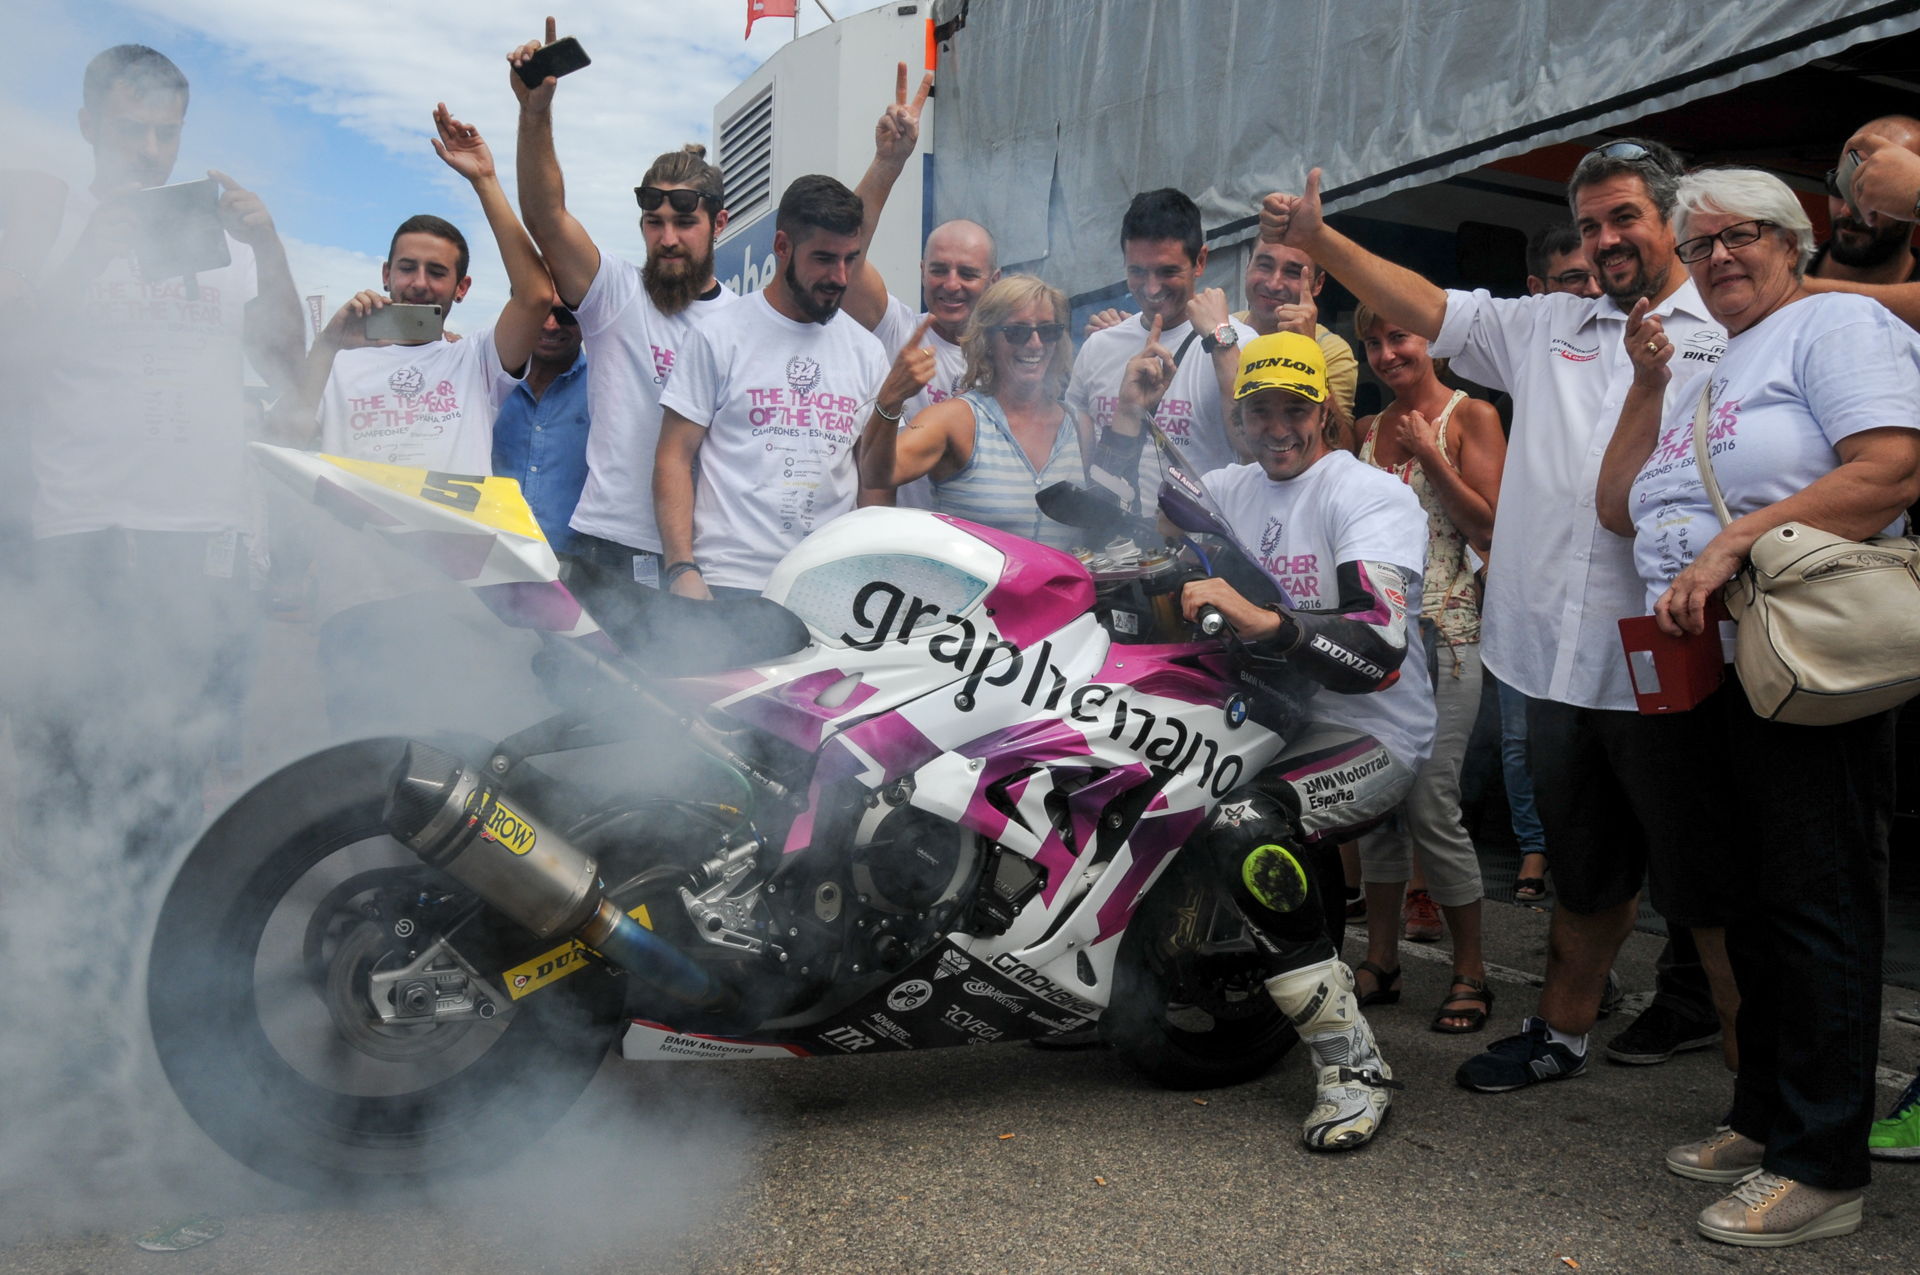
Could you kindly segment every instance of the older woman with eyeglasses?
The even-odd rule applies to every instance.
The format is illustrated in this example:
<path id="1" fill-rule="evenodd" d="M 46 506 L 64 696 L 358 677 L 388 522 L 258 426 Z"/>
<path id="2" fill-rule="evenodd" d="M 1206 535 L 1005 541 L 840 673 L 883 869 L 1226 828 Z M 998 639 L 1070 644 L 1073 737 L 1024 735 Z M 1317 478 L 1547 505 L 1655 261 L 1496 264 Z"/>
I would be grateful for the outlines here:
<path id="1" fill-rule="evenodd" d="M 862 486 L 889 490 L 931 474 L 935 510 L 1060 548 L 1072 547 L 1083 534 L 1042 514 L 1035 501 L 1036 493 L 1058 481 L 1084 481 L 1084 441 L 1061 401 L 1071 371 L 1072 347 L 1066 336 L 1070 311 L 1065 294 L 1032 276 L 1016 275 L 1002 279 L 983 294 L 960 341 L 966 361 L 957 396 L 922 410 L 903 430 L 886 429 L 887 413 L 877 410 L 862 439 L 859 460 Z M 912 364 L 920 334 L 916 334 L 896 362 L 895 373 Z"/>
<path id="2" fill-rule="evenodd" d="M 1725 940 L 1740 995 L 1737 1023 L 1740 1065 L 1726 1128 L 1667 1154 L 1667 1166 L 1684 1177 L 1739 1186 L 1699 1216 L 1700 1233 L 1728 1243 L 1770 1247 L 1851 1232 L 1859 1227 L 1875 1094 L 1890 820 L 1894 795 L 1893 711 L 1828 727 L 1781 724 L 1755 715 L 1730 667 L 1725 685 L 1685 715 L 1701 714 L 1703 746 L 1671 759 L 1671 782 L 1717 813 L 1732 833 L 1724 877 L 1734 891 Z M 1896 528 L 1920 491 L 1920 351 L 1912 334 L 1878 303 L 1857 295 L 1808 292 L 1801 278 L 1812 248 L 1810 222 L 1793 193 L 1778 179 L 1756 170 L 1718 169 L 1691 174 L 1678 187 L 1677 252 L 1729 340 L 1709 383 L 1710 462 L 1734 520 L 1721 527 L 1693 458 L 1692 436 L 1697 400 L 1663 402 L 1674 347 L 1643 301 L 1631 313 L 1624 338 L 1636 370 L 1596 493 L 1602 524 L 1632 538 L 1650 609 L 1666 634 L 1710 636 L 1707 604 L 1735 574 L 1762 533 L 1794 519 L 1854 539 Z"/>

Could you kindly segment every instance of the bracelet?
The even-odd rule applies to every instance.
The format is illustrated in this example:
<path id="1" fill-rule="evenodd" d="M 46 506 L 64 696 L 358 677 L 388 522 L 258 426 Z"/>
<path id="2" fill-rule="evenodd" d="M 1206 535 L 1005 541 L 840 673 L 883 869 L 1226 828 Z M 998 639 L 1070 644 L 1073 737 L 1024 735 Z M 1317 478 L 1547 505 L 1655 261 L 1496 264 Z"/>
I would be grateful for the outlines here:
<path id="1" fill-rule="evenodd" d="M 664 569 L 661 576 L 661 584 L 663 588 L 669 586 L 682 575 L 692 572 L 699 573 L 703 570 L 699 563 L 689 560 L 684 560 L 669 564 Z"/>
<path id="2" fill-rule="evenodd" d="M 904 403 L 900 411 L 888 414 L 876 399 L 873 409 L 874 413 L 885 420 L 896 423 L 900 421 L 904 411 Z"/>

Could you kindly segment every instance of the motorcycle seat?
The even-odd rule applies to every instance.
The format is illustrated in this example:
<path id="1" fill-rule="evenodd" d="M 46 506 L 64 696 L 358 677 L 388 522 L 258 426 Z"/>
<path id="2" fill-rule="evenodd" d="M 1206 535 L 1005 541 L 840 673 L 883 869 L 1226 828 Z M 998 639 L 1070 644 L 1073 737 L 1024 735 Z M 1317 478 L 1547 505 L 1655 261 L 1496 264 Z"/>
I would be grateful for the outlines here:
<path id="1" fill-rule="evenodd" d="M 686 598 L 638 584 L 620 573 L 577 560 L 566 584 L 620 649 L 649 672 L 667 676 L 688 676 L 750 666 L 803 651 L 812 640 L 804 622 L 785 607 L 761 597 L 704 601 Z"/>

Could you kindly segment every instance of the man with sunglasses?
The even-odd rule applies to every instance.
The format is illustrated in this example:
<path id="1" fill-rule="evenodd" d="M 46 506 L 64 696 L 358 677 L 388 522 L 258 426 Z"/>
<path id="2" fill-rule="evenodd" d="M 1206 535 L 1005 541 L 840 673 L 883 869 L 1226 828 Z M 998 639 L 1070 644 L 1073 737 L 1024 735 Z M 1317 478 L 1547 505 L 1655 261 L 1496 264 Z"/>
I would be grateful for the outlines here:
<path id="1" fill-rule="evenodd" d="M 833 177 L 815 174 L 797 178 L 781 196 L 776 215 L 774 276 L 766 287 L 695 326 L 681 350 L 661 398 L 662 416 L 652 492 L 665 560 L 661 583 L 674 593 L 691 598 L 752 594 L 762 589 L 777 562 L 811 531 L 854 507 L 859 491 L 854 446 L 873 413 L 897 424 L 904 401 L 926 383 L 922 376 L 902 394 L 883 388 L 890 368 L 878 339 L 842 310 L 842 300 L 863 256 L 861 200 Z M 908 363 L 924 351 L 909 347 L 900 357 Z"/>
<path id="2" fill-rule="evenodd" d="M 556 304 L 543 325 L 524 378 L 510 388 L 493 426 L 493 474 L 515 478 L 555 553 L 569 554 L 575 534 L 569 524 L 587 476 L 587 445 L 590 419 L 586 367 L 579 325 L 571 311 Z"/>
<path id="3" fill-rule="evenodd" d="M 1065 401 L 1095 441 L 1091 459 L 1095 481 L 1127 490 L 1118 493 L 1133 506 L 1151 510 L 1163 475 L 1158 449 L 1144 445 L 1145 435 L 1112 430 L 1129 362 L 1159 343 L 1173 376 L 1152 417 L 1193 474 L 1205 473 L 1239 462 L 1241 449 L 1229 435 L 1228 412 L 1242 344 L 1257 335 L 1252 328 L 1231 319 L 1223 290 L 1198 287 L 1208 259 L 1199 209 L 1185 193 L 1165 188 L 1135 195 L 1123 217 L 1120 236 L 1128 289 L 1141 310 L 1137 320 L 1123 322 L 1090 334 L 1077 357 Z"/>
<path id="4" fill-rule="evenodd" d="M 1499 1092 L 1583 1073 L 1611 962 L 1634 924 L 1641 885 L 1650 868 L 1654 900 L 1673 926 L 1712 930 L 1726 920 L 1717 880 L 1704 866 L 1715 834 L 1703 812 L 1690 811 L 1671 773 L 1652 773 L 1616 623 L 1645 609 L 1630 542 L 1603 529 L 1594 512 L 1600 464 L 1635 372 L 1623 344 L 1633 305 L 1646 298 L 1660 338 L 1674 345 L 1672 395 L 1695 394 L 1726 341 L 1677 258 L 1671 221 L 1682 163 L 1659 143 L 1628 139 L 1592 150 L 1576 167 L 1567 186 L 1570 210 L 1603 294 L 1592 299 L 1561 291 L 1500 300 L 1483 291 L 1448 291 L 1367 251 L 1323 222 L 1316 168 L 1302 195 L 1270 194 L 1261 209 L 1262 236 L 1305 248 L 1368 307 L 1428 339 L 1459 375 L 1512 393 L 1515 420 L 1493 537 L 1482 646 L 1488 669 L 1529 698 L 1529 747 L 1539 813 L 1554 854 L 1558 898 L 1539 1008 L 1522 1031 L 1463 1064 L 1455 1078 L 1469 1090 Z M 1708 1047 L 1719 1038 L 1717 1023 L 1687 1022 L 1666 1011 L 1641 1034 L 1662 1036 L 1661 1049 L 1633 1061 L 1658 1061 L 1676 1049 Z M 1663 727 L 1682 714 L 1644 721 Z"/>
<path id="5" fill-rule="evenodd" d="M 1876 214 L 1858 206 L 1853 169 L 1843 194 L 1840 167 L 1826 173 L 1831 232 L 1827 242 L 1819 247 L 1805 271 L 1810 290 L 1860 291 L 1882 302 L 1911 324 L 1920 314 L 1920 257 L 1913 248 L 1914 214 L 1903 208 L 1901 218 Z M 1920 119 L 1897 115 L 1878 118 L 1861 125 L 1842 149 L 1839 162 L 1852 170 L 1851 157 L 1878 147 L 1877 153 L 1900 151 L 1920 157 Z"/>
<path id="6" fill-rule="evenodd" d="M 661 548 L 652 485 L 661 422 L 660 395 L 694 327 L 740 299 L 713 276 L 714 244 L 727 224 L 722 174 L 697 143 L 659 155 L 647 169 L 634 193 L 648 256 L 641 267 L 603 252 L 566 205 L 564 182 L 553 139 L 554 76 L 530 90 L 515 71 L 508 78 L 520 106 L 518 174 L 521 212 L 551 271 L 560 301 L 577 317 L 585 351 L 592 416 L 587 445 L 587 475 L 571 520 L 570 555 L 649 587 L 663 587 Z M 543 46 L 535 40 L 508 54 L 515 69 Z M 554 42 L 554 23 L 548 19 L 546 43 Z"/>

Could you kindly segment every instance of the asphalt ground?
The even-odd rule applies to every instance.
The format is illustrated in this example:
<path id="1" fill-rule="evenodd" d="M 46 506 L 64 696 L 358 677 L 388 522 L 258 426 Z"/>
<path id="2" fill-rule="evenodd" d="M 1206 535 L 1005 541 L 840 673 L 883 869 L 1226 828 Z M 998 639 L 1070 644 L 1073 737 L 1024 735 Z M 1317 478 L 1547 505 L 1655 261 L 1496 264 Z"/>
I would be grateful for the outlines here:
<path id="1" fill-rule="evenodd" d="M 1369 1011 L 1386 1055 L 1406 1085 L 1377 1141 L 1354 1153 L 1312 1154 L 1297 1139 L 1312 1084 L 1301 1049 L 1256 1083 L 1194 1095 L 1150 1088 L 1108 1049 L 1050 1053 L 1022 1045 L 805 1061 L 635 1064 L 612 1058 L 561 1126 L 488 1177 L 442 1183 L 423 1193 L 328 1201 L 262 1183 L 185 1126 L 164 1091 L 146 1096 L 138 1147 L 114 1132 L 112 1103 L 73 1130 L 47 1176 L 59 1189 L 41 1193 L 15 1180 L 0 1196 L 0 1270 L 25 1273 L 488 1272 L 1224 1271 L 1543 1272 L 1753 1271 L 1809 1273 L 1920 1269 L 1920 1164 L 1879 1163 L 1858 1234 L 1777 1251 L 1733 1249 L 1697 1237 L 1692 1218 L 1722 1190 L 1672 1176 L 1661 1165 L 1666 1147 L 1707 1133 L 1727 1105 L 1731 1081 L 1712 1048 L 1644 1068 L 1593 1061 L 1586 1075 L 1502 1096 L 1474 1095 L 1452 1084 L 1454 1067 L 1527 1012 L 1544 958 L 1545 912 L 1490 902 L 1486 933 L 1498 996 L 1495 1024 L 1479 1036 L 1441 1036 L 1426 1029 L 1449 972 L 1444 949 L 1403 944 L 1404 1001 Z M 182 1253 L 152 1254 L 133 1246 L 136 1233 L 204 1210 L 225 1225 L 222 1237 Z M 1595 1034 L 1601 1044 L 1644 1002 L 1659 938 L 1635 933 L 1618 965 L 1633 1000 Z M 1920 1059 L 1920 1030 L 1888 1019 L 1883 1035 L 1883 1105 Z M 1888 1010 L 1909 1004 L 1913 993 L 1888 988 Z"/>

